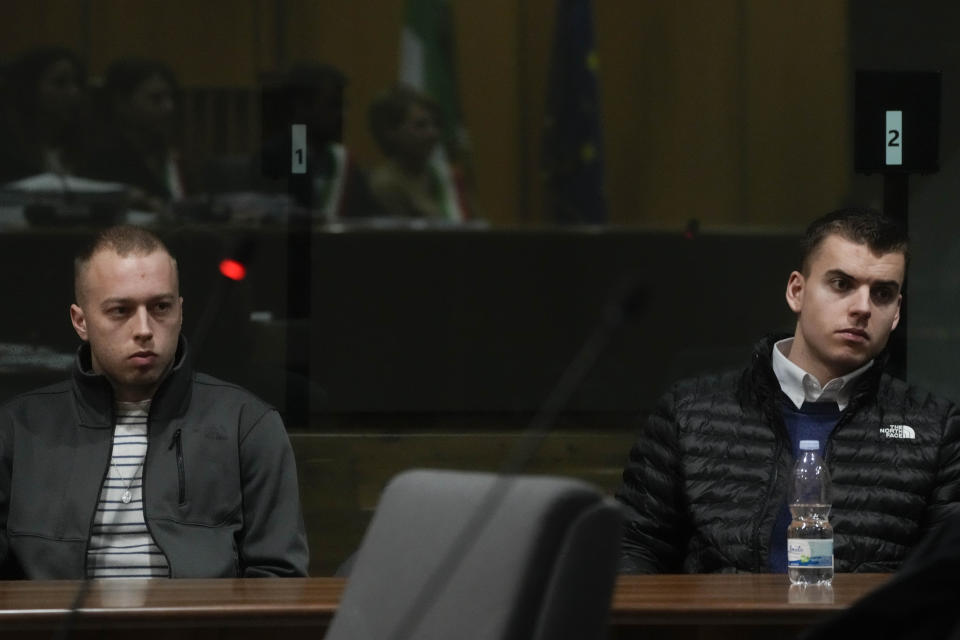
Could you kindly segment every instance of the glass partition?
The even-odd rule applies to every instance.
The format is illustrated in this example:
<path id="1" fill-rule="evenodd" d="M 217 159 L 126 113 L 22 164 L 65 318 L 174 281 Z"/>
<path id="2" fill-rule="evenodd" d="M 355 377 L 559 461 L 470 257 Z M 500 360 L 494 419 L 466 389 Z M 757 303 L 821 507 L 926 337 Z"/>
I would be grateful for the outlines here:
<path id="1" fill-rule="evenodd" d="M 958 341 L 955 221 L 951 186 L 960 131 L 954 122 L 959 56 L 948 28 L 959 16 L 952 3 L 838 2 L 563 0 L 165 0 L 50 0 L 7 3 L 0 10 L 0 296 L 8 305 L 0 325 L 0 398 L 63 378 L 78 344 L 66 310 L 73 299 L 72 255 L 93 229 L 122 222 L 154 228 L 178 257 L 188 336 L 198 368 L 247 387 L 280 409 L 294 438 L 305 486 L 330 488 L 304 498 L 314 528 L 335 520 L 338 539 L 315 570 L 327 573 L 355 542 L 385 477 L 406 465 L 497 468 L 587 343 L 597 345 L 596 361 L 564 398 L 555 424 L 567 431 L 530 462 L 529 469 L 578 475 L 612 491 L 637 422 L 673 378 L 746 361 L 752 342 L 768 331 L 792 331 L 794 319 L 782 299 L 797 237 L 810 219 L 846 204 L 883 205 L 883 178 L 855 174 L 853 166 L 853 71 L 875 69 L 943 70 L 941 173 L 910 178 L 910 222 L 915 239 L 910 275 L 909 377 L 948 395 L 958 395 L 950 358 Z"/>

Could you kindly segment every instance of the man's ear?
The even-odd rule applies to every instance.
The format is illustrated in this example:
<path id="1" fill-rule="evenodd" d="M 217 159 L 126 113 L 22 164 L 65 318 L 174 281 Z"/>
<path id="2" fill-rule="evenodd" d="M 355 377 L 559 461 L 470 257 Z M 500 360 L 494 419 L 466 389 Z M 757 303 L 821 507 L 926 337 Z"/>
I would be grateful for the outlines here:
<path id="1" fill-rule="evenodd" d="M 81 307 L 75 303 L 70 306 L 70 315 L 72 324 L 76 332 L 82 341 L 87 341 L 88 338 L 85 315 Z"/>
<path id="2" fill-rule="evenodd" d="M 898 325 L 900 320 L 900 313 L 902 306 L 902 299 L 903 297 L 901 293 L 898 297 L 896 304 L 896 311 L 892 323 L 891 327 L 891 331 L 895 329 Z"/>
<path id="3" fill-rule="evenodd" d="M 789 276 L 785 295 L 788 306 L 796 313 L 800 313 L 803 305 L 803 300 L 805 285 L 805 277 L 799 271 L 793 271 Z"/>

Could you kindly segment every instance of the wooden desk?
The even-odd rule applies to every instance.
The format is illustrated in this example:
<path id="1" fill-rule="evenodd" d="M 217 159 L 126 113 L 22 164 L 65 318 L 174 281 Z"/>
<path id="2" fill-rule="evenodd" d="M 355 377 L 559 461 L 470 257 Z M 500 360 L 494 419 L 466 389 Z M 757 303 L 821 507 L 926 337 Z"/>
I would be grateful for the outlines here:
<path id="1" fill-rule="evenodd" d="M 302 638 L 320 639 L 336 611 L 345 581 L 337 578 L 301 578 L 293 579 L 156 580 L 100 580 L 87 583 L 76 581 L 0 582 L 0 636 L 7 638 L 50 638 L 51 634 L 72 628 L 71 638 L 118 638 L 136 629 L 136 640 L 151 638 L 262 638 L 274 632 L 285 639 Z"/>
<path id="2" fill-rule="evenodd" d="M 335 613 L 345 581 L 333 577 L 274 580 L 122 580 L 90 582 L 82 594 L 84 583 L 69 581 L 31 582 L 0 582 L 0 634 L 5 638 L 45 638 L 70 626 L 75 638 L 112 638 L 135 631 L 137 640 L 165 637 L 185 638 L 261 638 L 271 633 L 285 638 L 320 638 Z M 698 576 L 635 576 L 618 578 L 610 615 L 610 638 L 792 637 L 798 629 L 844 608 L 888 579 L 888 575 L 838 575 L 831 591 L 791 589 L 784 575 L 706 575 Z"/>
<path id="3" fill-rule="evenodd" d="M 794 638 L 800 630 L 847 607 L 888 580 L 891 574 L 837 574 L 830 588 L 809 588 L 791 587 L 785 574 L 731 574 L 727 575 L 689 575 L 625 576 L 618 578 L 610 613 L 611 638 L 755 638 L 759 639 Z"/>

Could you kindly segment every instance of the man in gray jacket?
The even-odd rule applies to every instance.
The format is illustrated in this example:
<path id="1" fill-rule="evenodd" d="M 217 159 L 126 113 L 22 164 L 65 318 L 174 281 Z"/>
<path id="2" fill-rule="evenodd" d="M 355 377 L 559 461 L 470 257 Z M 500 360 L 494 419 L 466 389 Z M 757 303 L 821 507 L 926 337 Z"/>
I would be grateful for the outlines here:
<path id="1" fill-rule="evenodd" d="M 182 308 L 176 263 L 158 237 L 140 228 L 123 226 L 106 229 L 75 261 L 75 303 L 69 308 L 73 326 L 81 340 L 71 380 L 19 396 L 0 408 L 0 578 L 71 579 L 102 577 L 239 577 L 307 575 L 308 553 L 291 446 L 279 413 L 245 390 L 191 370 L 187 341 L 181 336 Z"/>

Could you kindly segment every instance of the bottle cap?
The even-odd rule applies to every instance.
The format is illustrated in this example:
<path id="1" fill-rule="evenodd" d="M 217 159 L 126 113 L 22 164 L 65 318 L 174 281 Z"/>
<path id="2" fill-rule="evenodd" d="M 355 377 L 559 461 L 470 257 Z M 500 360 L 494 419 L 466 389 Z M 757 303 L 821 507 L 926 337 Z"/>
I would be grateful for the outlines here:
<path id="1" fill-rule="evenodd" d="M 819 440 L 801 440 L 799 443 L 799 449 L 802 451 L 808 451 L 812 450 L 814 451 L 819 450 Z"/>

